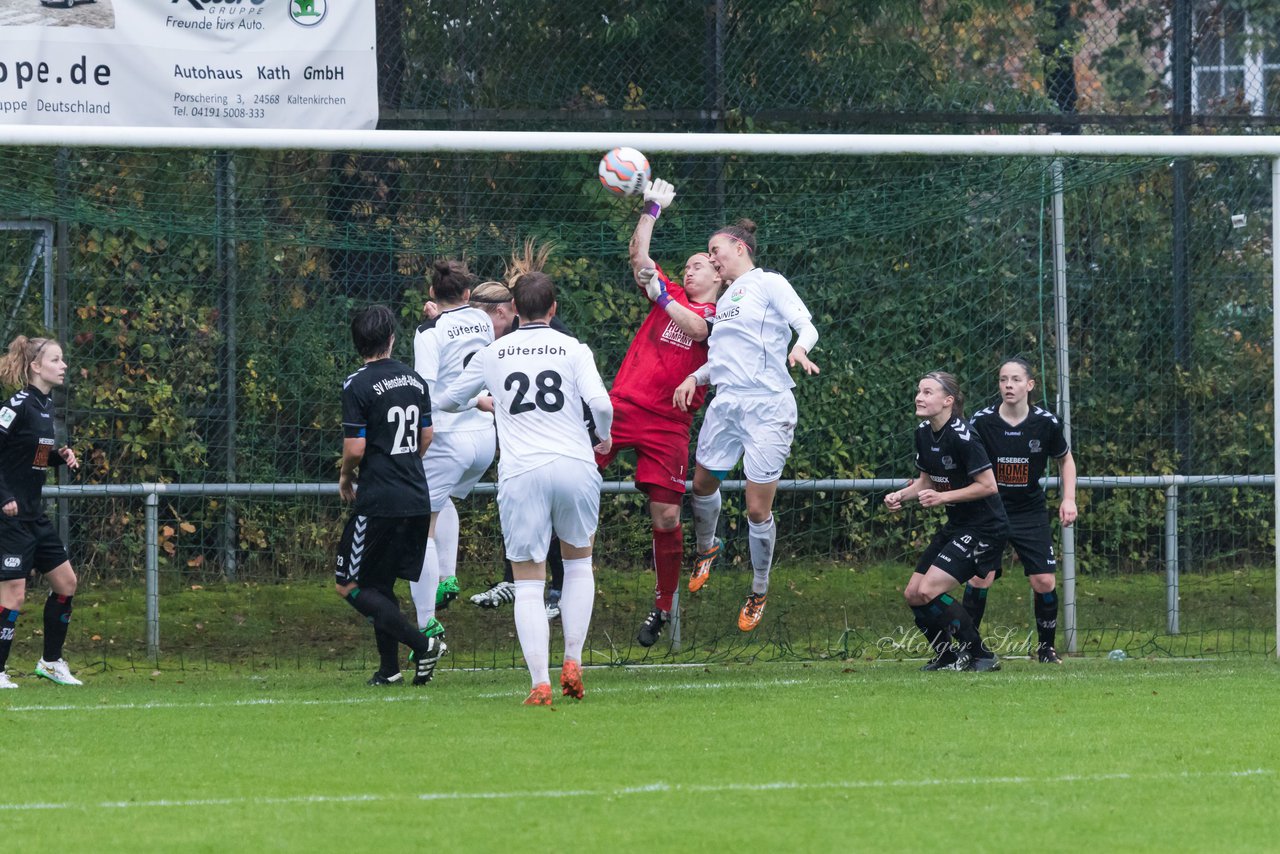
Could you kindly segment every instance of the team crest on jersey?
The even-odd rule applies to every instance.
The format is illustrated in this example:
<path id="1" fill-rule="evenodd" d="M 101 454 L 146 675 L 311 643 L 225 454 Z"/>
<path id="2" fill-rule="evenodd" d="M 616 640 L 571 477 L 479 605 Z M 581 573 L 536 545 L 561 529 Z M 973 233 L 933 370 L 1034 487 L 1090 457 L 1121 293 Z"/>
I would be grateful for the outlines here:
<path id="1" fill-rule="evenodd" d="M 11 426 L 16 417 L 17 413 L 12 409 L 8 407 L 0 408 L 0 427 L 7 428 Z"/>
<path id="2" fill-rule="evenodd" d="M 948 469 L 952 469 L 956 467 L 955 466 L 954 459 L 948 455 L 944 455 L 941 457 L 941 461 L 944 467 Z"/>
<path id="3" fill-rule="evenodd" d="M 741 301 L 746 294 L 746 290 L 744 286 L 739 286 L 730 292 L 730 300 L 735 303 Z"/>
<path id="4" fill-rule="evenodd" d="M 1031 439 L 1028 445 L 1030 453 L 1039 453 L 1041 450 L 1041 442 L 1037 439 Z"/>

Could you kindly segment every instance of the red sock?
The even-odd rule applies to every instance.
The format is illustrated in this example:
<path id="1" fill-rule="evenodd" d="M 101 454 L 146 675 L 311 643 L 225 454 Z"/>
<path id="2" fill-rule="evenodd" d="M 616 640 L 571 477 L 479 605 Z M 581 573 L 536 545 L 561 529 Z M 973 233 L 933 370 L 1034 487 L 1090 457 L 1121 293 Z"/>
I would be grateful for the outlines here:
<path id="1" fill-rule="evenodd" d="M 673 595 L 679 583 L 680 570 L 683 557 L 683 544 L 682 529 L 678 524 L 675 528 L 664 530 L 653 527 L 652 532 L 656 576 L 657 580 L 655 597 L 656 607 L 661 610 L 670 610 L 673 603 Z"/>

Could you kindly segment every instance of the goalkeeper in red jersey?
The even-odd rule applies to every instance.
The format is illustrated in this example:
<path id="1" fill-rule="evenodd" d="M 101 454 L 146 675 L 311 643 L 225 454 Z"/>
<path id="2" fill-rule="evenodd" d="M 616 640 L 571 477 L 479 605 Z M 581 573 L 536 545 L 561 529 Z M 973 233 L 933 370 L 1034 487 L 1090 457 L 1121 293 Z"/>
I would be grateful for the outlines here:
<path id="1" fill-rule="evenodd" d="M 701 404 L 706 388 L 699 389 L 687 412 L 675 408 L 672 403 L 675 387 L 707 361 L 707 342 L 721 280 L 706 253 L 690 255 L 679 283 L 669 278 L 649 255 L 652 232 L 662 210 L 672 203 L 676 191 L 670 183 L 656 178 L 644 190 L 644 207 L 630 242 L 630 262 L 636 282 L 653 304 L 628 349 L 609 393 L 614 407 L 613 446 L 609 454 L 597 455 L 597 463 L 603 470 L 622 449 L 633 449 L 637 455 L 636 484 L 649 498 L 656 583 L 654 606 L 638 631 L 637 642 L 646 648 L 656 643 L 669 619 L 684 553 L 679 508 L 685 491 L 693 413 Z"/>

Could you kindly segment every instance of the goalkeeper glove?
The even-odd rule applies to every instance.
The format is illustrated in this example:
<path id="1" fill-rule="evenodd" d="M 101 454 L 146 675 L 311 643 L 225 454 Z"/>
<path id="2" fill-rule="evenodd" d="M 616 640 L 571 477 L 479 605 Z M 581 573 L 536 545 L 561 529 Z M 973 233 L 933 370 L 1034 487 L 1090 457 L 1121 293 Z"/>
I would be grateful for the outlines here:
<path id="1" fill-rule="evenodd" d="M 637 272 L 637 279 L 642 283 L 649 298 L 661 308 L 665 309 L 672 299 L 666 288 L 665 280 L 660 276 L 655 268 L 644 268 Z"/>
<path id="2" fill-rule="evenodd" d="M 674 199 L 675 187 L 663 179 L 654 179 L 647 184 L 642 197 L 646 203 L 644 212 L 657 219 L 663 209 L 670 206 Z"/>

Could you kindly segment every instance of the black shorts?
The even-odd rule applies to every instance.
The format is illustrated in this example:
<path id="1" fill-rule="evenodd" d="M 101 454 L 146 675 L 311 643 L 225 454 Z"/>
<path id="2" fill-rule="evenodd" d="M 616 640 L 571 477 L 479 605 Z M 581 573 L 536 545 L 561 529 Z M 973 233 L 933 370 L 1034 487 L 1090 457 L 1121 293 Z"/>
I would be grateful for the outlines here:
<path id="1" fill-rule="evenodd" d="M 1008 544 L 1013 546 L 1023 567 L 1024 576 L 1056 573 L 1056 561 L 1053 545 L 1053 537 L 1048 515 L 1046 511 L 1009 516 L 1010 530 Z M 995 570 L 997 579 L 1003 574 L 1002 567 L 1003 548 L 988 553 L 980 563 L 983 575 Z"/>
<path id="2" fill-rule="evenodd" d="M 1000 538 L 970 530 L 946 526 L 936 534 L 916 565 L 915 574 L 925 574 L 931 566 L 937 566 L 962 584 L 975 575 L 986 575 L 989 570 L 978 568 L 992 551 L 997 554 L 1003 550 L 1004 541 Z"/>
<path id="3" fill-rule="evenodd" d="M 417 581 L 421 576 L 428 538 L 430 515 L 408 517 L 376 517 L 353 515 L 347 521 L 338 549 L 335 566 L 335 580 L 339 586 L 352 583 L 373 588 L 391 588 L 397 578 Z"/>
<path id="4" fill-rule="evenodd" d="M 11 517 L 0 515 L 0 581 L 28 578 L 32 571 L 44 574 L 69 561 L 69 556 L 51 521 L 46 517 L 30 520 L 21 520 Z"/>

